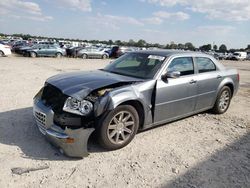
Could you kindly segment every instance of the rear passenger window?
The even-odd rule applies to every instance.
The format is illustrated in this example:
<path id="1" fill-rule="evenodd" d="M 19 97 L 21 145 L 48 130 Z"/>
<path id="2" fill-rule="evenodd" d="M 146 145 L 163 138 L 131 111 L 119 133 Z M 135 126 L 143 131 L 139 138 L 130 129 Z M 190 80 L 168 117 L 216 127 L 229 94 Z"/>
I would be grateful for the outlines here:
<path id="1" fill-rule="evenodd" d="M 181 74 L 181 76 L 190 75 L 190 74 L 194 74 L 194 67 L 192 57 L 179 57 L 181 58 L 176 58 L 172 60 L 172 61 L 168 67 L 167 71 L 171 71 L 171 72 L 175 71 L 179 71 Z"/>
<path id="2" fill-rule="evenodd" d="M 198 69 L 198 72 L 201 73 L 207 72 L 216 71 L 216 67 L 212 60 L 208 59 L 210 58 L 201 57 L 197 57 L 196 60 L 197 65 Z"/>

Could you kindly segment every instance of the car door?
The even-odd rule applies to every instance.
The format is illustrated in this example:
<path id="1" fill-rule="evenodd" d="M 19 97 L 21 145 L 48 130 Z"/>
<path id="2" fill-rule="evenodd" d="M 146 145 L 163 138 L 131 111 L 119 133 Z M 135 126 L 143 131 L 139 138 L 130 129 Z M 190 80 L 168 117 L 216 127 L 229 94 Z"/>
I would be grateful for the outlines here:
<path id="1" fill-rule="evenodd" d="M 93 49 L 92 52 L 92 57 L 96 59 L 96 58 L 100 58 L 98 57 L 99 55 L 98 49 Z"/>
<path id="2" fill-rule="evenodd" d="M 102 49 L 98 49 L 96 50 L 95 50 L 94 54 L 95 58 L 101 58 L 102 56 Z"/>
<path id="3" fill-rule="evenodd" d="M 38 56 L 43 56 L 44 54 L 44 45 L 43 44 L 39 44 L 37 47 L 37 51 L 36 52 Z"/>
<path id="4" fill-rule="evenodd" d="M 222 76 L 219 71 L 215 64 L 210 58 L 206 57 L 195 57 L 194 59 L 196 64 L 198 73 L 197 78 L 197 87 L 198 91 L 197 102 L 195 109 L 197 111 L 208 108 L 212 106 L 215 100 L 217 92 L 217 89 L 222 79 Z"/>
<path id="5" fill-rule="evenodd" d="M 96 58 L 102 58 L 103 54 L 104 54 L 104 50 L 103 49 L 99 49 L 96 53 Z"/>
<path id="6" fill-rule="evenodd" d="M 57 51 L 56 47 L 53 45 L 48 45 L 48 47 L 46 53 L 47 56 L 55 56 L 55 55 Z"/>
<path id="7" fill-rule="evenodd" d="M 88 52 L 88 57 L 91 58 L 95 58 L 95 49 L 89 49 Z"/>
<path id="8" fill-rule="evenodd" d="M 181 76 L 177 78 L 167 78 L 167 80 L 159 79 L 157 80 L 156 91 L 155 105 L 154 122 L 157 123 L 161 123 L 187 115 L 193 113 L 195 108 L 197 91 L 196 76 L 194 67 L 193 58 L 191 57 L 177 57 L 172 60 L 167 68 L 168 69 L 164 72 L 179 71 Z"/>
<path id="9" fill-rule="evenodd" d="M 40 48 L 40 52 L 41 56 L 48 56 L 49 52 L 49 45 L 47 44 L 46 44 L 42 45 L 42 47 Z"/>

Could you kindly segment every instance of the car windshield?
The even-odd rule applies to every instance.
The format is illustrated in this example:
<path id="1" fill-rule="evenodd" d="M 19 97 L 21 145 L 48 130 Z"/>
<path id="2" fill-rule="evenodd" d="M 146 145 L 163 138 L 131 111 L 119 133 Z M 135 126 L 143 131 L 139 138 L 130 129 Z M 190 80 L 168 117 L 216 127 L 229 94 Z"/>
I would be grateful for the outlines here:
<path id="1" fill-rule="evenodd" d="M 113 73 L 128 76 L 139 78 L 148 79 L 152 79 L 162 65 L 166 57 L 164 56 L 155 55 L 151 54 L 140 53 L 136 52 L 138 53 L 128 53 L 122 56 L 109 65 L 103 69 L 102 70 Z"/>

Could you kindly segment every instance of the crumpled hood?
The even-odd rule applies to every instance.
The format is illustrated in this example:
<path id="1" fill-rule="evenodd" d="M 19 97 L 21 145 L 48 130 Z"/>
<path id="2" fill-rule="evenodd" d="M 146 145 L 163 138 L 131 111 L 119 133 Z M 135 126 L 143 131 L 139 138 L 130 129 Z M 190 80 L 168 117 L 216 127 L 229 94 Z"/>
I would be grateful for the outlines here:
<path id="1" fill-rule="evenodd" d="M 133 82 L 142 81 L 142 79 L 135 78 L 111 73 L 99 70 L 95 70 L 97 71 L 87 71 L 89 72 L 82 71 L 60 74 L 49 78 L 46 82 L 52 85 L 53 85 L 59 89 L 65 94 L 74 97 L 78 99 L 82 99 L 88 95 L 88 94 L 94 90 L 114 84 L 122 82 L 126 82 L 130 83 Z"/>

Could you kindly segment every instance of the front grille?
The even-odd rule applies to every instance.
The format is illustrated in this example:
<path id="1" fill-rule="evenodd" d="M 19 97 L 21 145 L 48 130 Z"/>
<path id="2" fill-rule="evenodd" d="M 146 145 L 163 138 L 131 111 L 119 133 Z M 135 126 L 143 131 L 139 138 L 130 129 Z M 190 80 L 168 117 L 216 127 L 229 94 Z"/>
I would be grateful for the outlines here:
<path id="1" fill-rule="evenodd" d="M 54 112 L 61 112 L 65 101 L 67 98 L 67 96 L 63 94 L 60 90 L 52 85 L 48 84 L 43 88 L 43 92 L 41 98 L 41 99 L 45 105 L 52 108 Z"/>
<path id="2" fill-rule="evenodd" d="M 46 115 L 43 113 L 35 111 L 35 115 L 36 121 L 38 121 L 41 125 L 45 126 L 46 124 Z"/>

